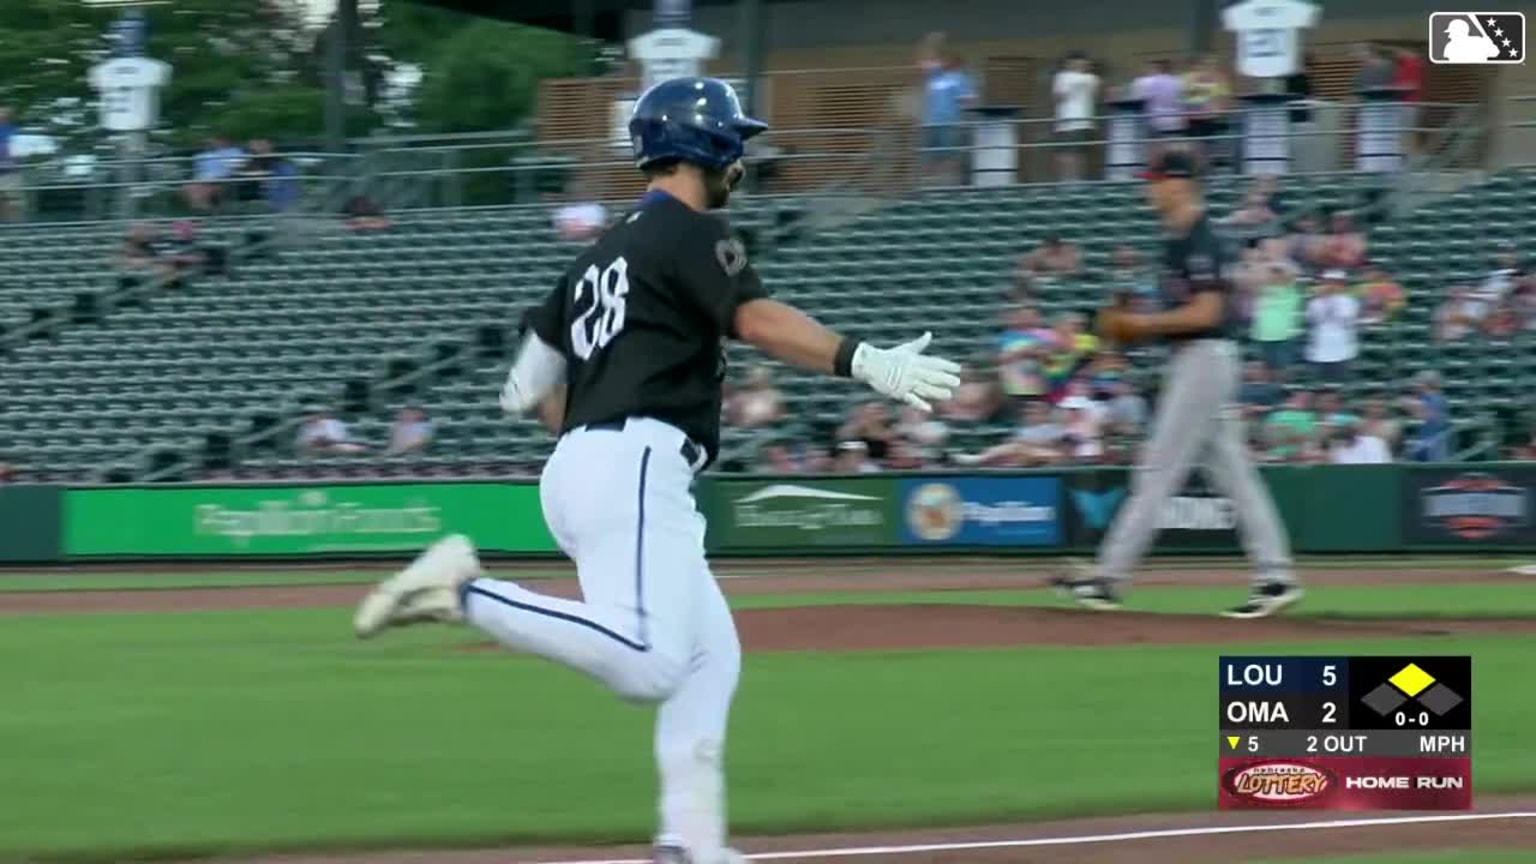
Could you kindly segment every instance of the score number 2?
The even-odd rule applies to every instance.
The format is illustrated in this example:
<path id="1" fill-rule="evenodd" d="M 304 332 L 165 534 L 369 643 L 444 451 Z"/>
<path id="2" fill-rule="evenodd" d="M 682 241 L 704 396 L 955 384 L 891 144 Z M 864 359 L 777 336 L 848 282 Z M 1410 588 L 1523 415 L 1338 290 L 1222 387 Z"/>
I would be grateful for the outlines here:
<path id="1" fill-rule="evenodd" d="M 1332 664 L 1323 665 L 1322 674 L 1322 683 L 1328 687 L 1336 686 L 1338 682 L 1336 665 Z M 1336 724 L 1337 703 L 1330 701 L 1322 704 L 1323 713 L 1321 722 L 1325 724 Z"/>

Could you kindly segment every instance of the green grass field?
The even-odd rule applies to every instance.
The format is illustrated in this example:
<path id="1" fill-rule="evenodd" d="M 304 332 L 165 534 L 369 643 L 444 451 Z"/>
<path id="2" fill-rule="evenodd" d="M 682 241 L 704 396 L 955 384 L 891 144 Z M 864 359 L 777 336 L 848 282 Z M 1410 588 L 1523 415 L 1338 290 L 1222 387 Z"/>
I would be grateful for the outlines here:
<path id="1" fill-rule="evenodd" d="M 0 691 L 7 695 L 0 716 L 0 859 L 29 852 L 120 861 L 126 852 L 189 853 L 273 848 L 631 840 L 648 836 L 653 808 L 649 711 L 622 706 L 597 685 L 542 661 L 498 653 L 457 650 L 479 639 L 467 631 L 423 628 L 360 644 L 349 635 L 349 610 L 11 617 L 0 628 Z M 743 833 L 960 824 L 1054 816 L 1210 808 L 1215 800 L 1216 645 L 750 655 L 734 714 L 730 752 L 733 828 Z M 1536 749 L 1528 744 L 1536 690 L 1492 683 L 1525 679 L 1536 639 L 1515 637 L 1243 645 L 1242 653 L 1471 653 L 1478 669 L 1475 776 L 1479 793 L 1536 791 Z M 1303 609 L 1312 615 L 1536 615 L 1536 594 L 1501 585 L 1319 588 Z M 758 607 L 830 602 L 1057 603 L 1048 592 L 943 592 L 899 597 L 870 594 L 741 598 L 737 605 Z M 1242 592 L 1233 590 L 1165 588 L 1137 591 L 1133 603 L 1145 610 L 1209 612 Z M 1467 856 L 1346 860 L 1353 862 L 1505 861 Z"/>

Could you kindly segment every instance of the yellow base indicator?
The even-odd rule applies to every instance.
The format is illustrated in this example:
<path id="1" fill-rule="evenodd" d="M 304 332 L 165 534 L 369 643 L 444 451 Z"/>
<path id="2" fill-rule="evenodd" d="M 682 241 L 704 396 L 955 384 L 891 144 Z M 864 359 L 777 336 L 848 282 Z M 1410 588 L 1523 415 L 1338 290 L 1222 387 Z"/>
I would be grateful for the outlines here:
<path id="1" fill-rule="evenodd" d="M 1414 697 L 1434 683 L 1436 679 L 1415 664 L 1411 663 L 1387 680 L 1409 697 Z"/>

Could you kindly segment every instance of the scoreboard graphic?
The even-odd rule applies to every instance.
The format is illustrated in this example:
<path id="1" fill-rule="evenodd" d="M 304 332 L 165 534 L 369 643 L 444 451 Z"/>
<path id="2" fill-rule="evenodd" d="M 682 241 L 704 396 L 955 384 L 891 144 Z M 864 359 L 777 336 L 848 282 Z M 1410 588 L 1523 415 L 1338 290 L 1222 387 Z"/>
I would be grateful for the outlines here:
<path id="1" fill-rule="evenodd" d="M 1220 695 L 1218 802 L 1221 809 L 1466 810 L 1472 808 L 1472 683 L 1470 656 L 1240 657 L 1219 657 Z"/>

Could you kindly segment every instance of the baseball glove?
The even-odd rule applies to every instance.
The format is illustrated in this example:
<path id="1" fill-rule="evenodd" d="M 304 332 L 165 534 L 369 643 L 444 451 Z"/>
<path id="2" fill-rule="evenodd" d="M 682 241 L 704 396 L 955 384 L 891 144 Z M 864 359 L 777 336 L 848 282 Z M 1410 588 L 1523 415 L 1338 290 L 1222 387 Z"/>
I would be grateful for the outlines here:
<path id="1" fill-rule="evenodd" d="M 1129 299 L 1123 294 L 1117 294 L 1110 304 L 1100 309 L 1095 320 L 1095 331 L 1100 338 L 1109 342 L 1123 345 L 1133 343 L 1141 339 L 1141 334 L 1136 326 L 1129 310 Z"/>

